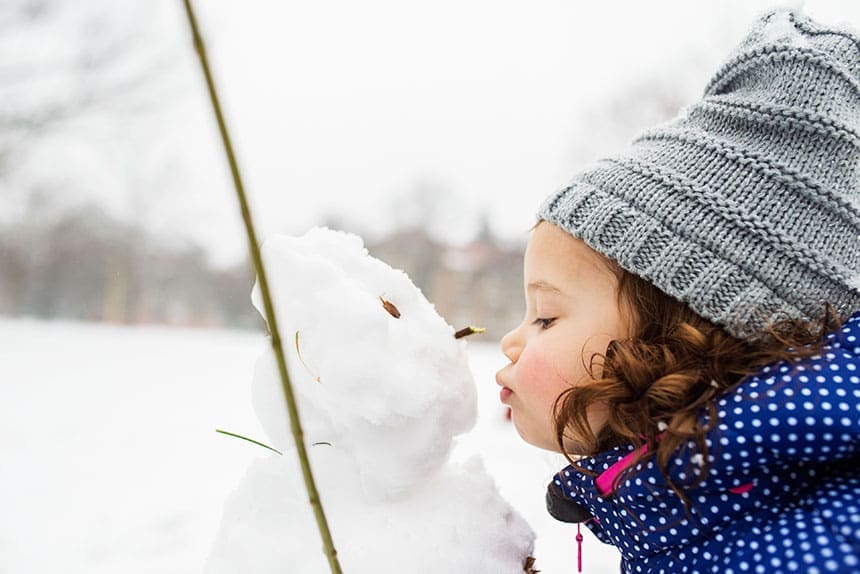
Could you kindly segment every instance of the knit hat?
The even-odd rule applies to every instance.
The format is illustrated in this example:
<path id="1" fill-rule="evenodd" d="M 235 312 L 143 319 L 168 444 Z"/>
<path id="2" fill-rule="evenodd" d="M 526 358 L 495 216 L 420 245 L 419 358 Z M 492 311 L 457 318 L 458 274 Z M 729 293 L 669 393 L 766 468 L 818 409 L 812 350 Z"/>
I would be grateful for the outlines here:
<path id="1" fill-rule="evenodd" d="M 860 39 L 848 32 L 823 27 L 805 17 L 788 11 L 775 11 L 763 16 L 706 87 L 704 97 L 674 120 L 638 137 L 622 155 L 600 161 L 592 168 L 575 176 L 568 186 L 547 198 L 537 215 L 587 242 L 590 246 L 741 339 L 756 339 L 770 322 L 788 317 L 811 320 L 822 319 L 825 302 L 831 304 L 843 320 L 860 307 L 860 194 Z"/>

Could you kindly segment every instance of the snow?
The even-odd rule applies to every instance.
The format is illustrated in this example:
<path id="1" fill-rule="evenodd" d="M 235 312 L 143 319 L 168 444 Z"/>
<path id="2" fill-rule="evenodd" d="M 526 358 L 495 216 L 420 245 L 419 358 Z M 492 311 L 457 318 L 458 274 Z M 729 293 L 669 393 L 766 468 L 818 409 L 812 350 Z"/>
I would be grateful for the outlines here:
<path id="1" fill-rule="evenodd" d="M 791 14 L 787 11 L 778 11 L 767 22 L 761 31 L 762 36 L 760 41 L 764 43 L 774 43 L 785 42 L 797 47 L 806 47 L 808 43 L 803 36 L 798 33 L 794 24 L 791 19 Z M 800 6 L 794 6 L 794 11 L 799 10 Z"/>
<path id="2" fill-rule="evenodd" d="M 285 525 L 277 511 L 291 512 L 288 523 L 305 521 L 309 510 L 296 482 L 288 443 L 281 458 L 257 446 L 213 432 L 220 428 L 284 447 L 270 420 L 283 420 L 276 400 L 260 408 L 261 386 L 268 369 L 264 360 L 253 366 L 269 346 L 258 334 L 145 327 L 135 328 L 0 319 L 0 371 L 4 392 L 0 407 L 0 503 L 4 509 L 0 525 L 0 572 L 199 572 L 229 550 L 228 535 L 244 528 L 252 547 L 241 571 L 260 572 L 272 564 L 271 546 L 296 547 L 277 531 Z M 316 466 L 322 470 L 323 499 L 347 573 L 347 560 L 376 560 L 377 572 L 421 571 L 414 560 L 433 543 L 452 560 L 467 560 L 473 539 L 488 545 L 513 540 L 511 548 L 490 550 L 481 566 L 460 571 L 505 572 L 490 560 L 508 563 L 520 556 L 529 531 L 515 516 L 522 515 L 537 535 L 534 553 L 542 573 L 570 572 L 575 559 L 574 526 L 554 522 L 543 509 L 546 482 L 564 463 L 560 456 L 525 445 L 505 418 L 492 375 L 505 362 L 496 344 L 471 340 L 455 342 L 446 335 L 444 348 L 431 350 L 451 360 L 451 389 L 418 389 L 417 373 L 397 381 L 402 419 L 441 396 L 466 398 L 463 405 L 428 412 L 429 421 L 448 421 L 450 433 L 475 421 L 462 367 L 465 363 L 477 381 L 477 420 L 472 430 L 455 438 L 450 458 L 442 456 L 448 437 L 404 426 L 404 435 L 429 447 L 438 470 L 382 478 L 401 487 L 400 495 L 388 498 L 373 474 L 356 482 L 355 474 L 365 465 L 379 462 L 371 445 L 349 445 L 367 457 L 347 465 L 346 434 L 339 428 L 333 446 L 310 447 Z M 422 315 L 422 328 L 442 330 L 407 284 L 394 278 L 384 295 L 397 304 L 404 320 Z M 584 572 L 618 572 L 618 552 L 584 532 Z M 325 368 L 324 348 L 314 348 L 314 325 L 303 325 L 302 358 L 319 373 L 321 383 L 308 375 L 305 383 L 330 384 L 338 371 Z M 320 394 L 302 398 L 303 420 L 313 433 L 325 428 L 310 422 L 311 412 L 327 413 L 332 424 L 335 402 Z M 322 555 L 315 525 L 295 534 L 303 542 L 301 564 Z M 353 387 L 351 401 L 340 401 L 353 423 L 359 422 L 365 398 Z M 411 328 L 383 315 L 384 320 L 397 327 L 399 351 L 422 354 L 403 334 Z M 243 512 L 230 505 L 238 502 L 257 506 L 252 522 L 229 521 Z M 261 425 L 250 399 L 254 396 L 261 414 L 269 410 L 270 421 Z M 416 549 L 404 570 L 402 544 Z M 376 294 L 371 270 L 364 285 Z M 487 541 L 485 535 L 502 533 L 503 540 Z M 385 411 L 375 410 L 373 420 L 385 420 Z M 399 447 L 397 436 L 390 437 L 389 450 Z M 333 311 L 345 302 L 326 300 Z"/>
<path id="3" fill-rule="evenodd" d="M 93 325 L 5 319 L 0 322 L 2 399 L 0 403 L 0 534 L 0 572 L 19 573 L 199 572 L 218 526 L 222 500 L 257 453 L 233 439 L 214 433 L 218 426 L 253 436 L 261 433 L 250 408 L 242 408 L 250 370 L 263 345 L 260 335 L 151 328 L 134 329 Z"/>

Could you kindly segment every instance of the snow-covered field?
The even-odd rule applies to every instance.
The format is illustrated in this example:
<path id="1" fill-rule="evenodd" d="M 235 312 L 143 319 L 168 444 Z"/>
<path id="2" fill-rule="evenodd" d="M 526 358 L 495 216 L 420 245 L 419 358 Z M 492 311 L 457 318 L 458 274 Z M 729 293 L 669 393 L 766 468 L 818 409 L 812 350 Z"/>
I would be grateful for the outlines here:
<path id="1" fill-rule="evenodd" d="M 211 549 L 220 521 L 222 505 L 253 459 L 269 455 L 262 448 L 213 432 L 220 428 L 266 441 L 252 408 L 250 386 L 254 362 L 267 344 L 261 335 L 236 332 L 176 329 L 157 327 L 131 328 L 86 324 L 0 319 L 0 454 L 0 573 L 199 573 Z M 454 456 L 480 453 L 504 495 L 537 532 L 536 566 L 547 574 L 575 572 L 575 527 L 554 522 L 543 510 L 545 483 L 563 463 L 560 457 L 523 444 L 504 417 L 492 375 L 505 361 L 495 344 L 472 342 L 468 352 L 479 390 L 479 421 L 474 430 L 459 439 Z M 594 539 L 584 528 L 584 573 L 618 572 L 618 553 Z"/>

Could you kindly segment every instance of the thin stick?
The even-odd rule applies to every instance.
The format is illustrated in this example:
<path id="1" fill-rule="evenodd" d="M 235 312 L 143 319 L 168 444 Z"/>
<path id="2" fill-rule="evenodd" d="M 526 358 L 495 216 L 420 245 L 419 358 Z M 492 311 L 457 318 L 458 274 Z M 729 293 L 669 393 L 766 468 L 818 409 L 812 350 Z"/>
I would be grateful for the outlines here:
<path id="1" fill-rule="evenodd" d="M 296 403 L 289 377 L 273 304 L 263 263 L 251 215 L 239 170 L 207 58 L 204 43 L 199 31 L 191 0 L 184 0 L 186 10 L 194 44 L 205 79 L 227 157 L 246 230 L 248 244 L 258 278 L 267 322 L 271 336 L 271 345 L 275 354 L 291 424 L 291 428 L 297 449 L 306 487 L 323 543 L 323 550 L 327 557 L 332 574 L 342 574 L 337 555 L 310 466 Z"/>
<path id="2" fill-rule="evenodd" d="M 458 339 L 475 334 L 485 333 L 486 329 L 481 327 L 468 326 L 464 328 L 457 331 L 454 335 L 455 338 Z"/>

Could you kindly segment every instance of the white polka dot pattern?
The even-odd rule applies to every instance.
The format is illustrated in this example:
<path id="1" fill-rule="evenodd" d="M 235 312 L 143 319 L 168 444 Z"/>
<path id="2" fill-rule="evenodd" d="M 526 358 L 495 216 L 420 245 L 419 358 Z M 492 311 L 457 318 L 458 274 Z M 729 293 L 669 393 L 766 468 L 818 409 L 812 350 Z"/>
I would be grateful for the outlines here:
<path id="1" fill-rule="evenodd" d="M 709 475 L 697 488 L 686 490 L 693 506 L 688 514 L 680 498 L 670 489 L 652 459 L 643 464 L 607 497 L 599 495 L 594 478 L 568 467 L 553 478 L 570 499 L 588 509 L 596 519 L 586 523 L 601 541 L 617 546 L 622 554 L 622 573 L 743 572 L 860 572 L 860 335 L 860 311 L 837 332 L 830 334 L 820 356 L 772 365 L 751 376 L 718 401 L 719 424 L 707 435 Z M 698 476 L 703 457 L 689 445 L 678 453 L 669 470 L 675 482 L 690 484 Z M 620 447 L 578 463 L 600 474 L 631 451 L 633 447 Z"/>

